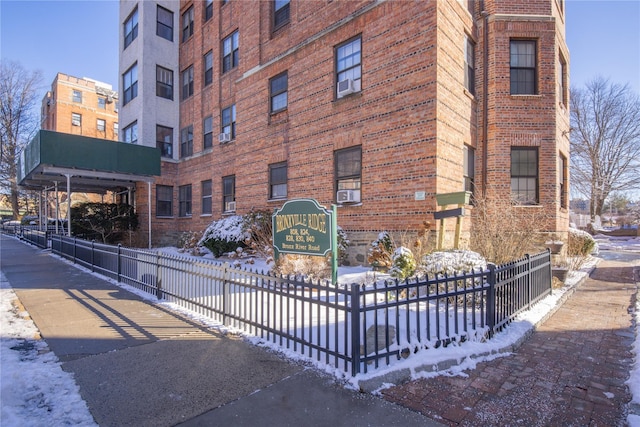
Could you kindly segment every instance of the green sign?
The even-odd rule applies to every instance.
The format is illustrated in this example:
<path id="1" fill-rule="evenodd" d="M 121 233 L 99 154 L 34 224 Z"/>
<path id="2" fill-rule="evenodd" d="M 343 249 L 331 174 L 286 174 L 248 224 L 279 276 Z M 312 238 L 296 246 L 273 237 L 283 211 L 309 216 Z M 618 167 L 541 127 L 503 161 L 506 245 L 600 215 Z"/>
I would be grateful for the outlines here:
<path id="1" fill-rule="evenodd" d="M 315 199 L 297 199 L 285 202 L 281 209 L 276 209 L 272 217 L 273 235 L 273 244 L 276 251 L 276 257 L 280 253 L 289 253 L 293 254 L 326 256 L 332 249 L 332 237 L 335 232 L 332 218 L 333 212 L 319 205 Z"/>

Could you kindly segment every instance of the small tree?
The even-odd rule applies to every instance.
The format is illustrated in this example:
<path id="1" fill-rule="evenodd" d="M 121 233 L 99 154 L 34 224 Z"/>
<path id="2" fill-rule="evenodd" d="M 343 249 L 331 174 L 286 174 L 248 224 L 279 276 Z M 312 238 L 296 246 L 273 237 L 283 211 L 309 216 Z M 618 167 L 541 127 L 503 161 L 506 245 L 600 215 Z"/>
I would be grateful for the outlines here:
<path id="1" fill-rule="evenodd" d="M 129 231 L 135 231 L 138 226 L 138 220 L 137 215 L 134 211 L 133 206 L 126 204 L 90 203 L 84 203 L 72 207 L 71 212 L 71 230 L 76 235 L 94 236 L 99 235 L 103 243 L 112 243 L 121 238 L 123 233 Z"/>

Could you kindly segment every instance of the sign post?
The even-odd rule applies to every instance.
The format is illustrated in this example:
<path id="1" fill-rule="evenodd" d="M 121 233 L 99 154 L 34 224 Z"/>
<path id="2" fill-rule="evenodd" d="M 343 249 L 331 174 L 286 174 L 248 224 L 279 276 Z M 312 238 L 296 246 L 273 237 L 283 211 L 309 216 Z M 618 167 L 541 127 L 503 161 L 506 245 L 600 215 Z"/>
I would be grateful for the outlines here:
<path id="1" fill-rule="evenodd" d="M 327 256 L 328 252 L 332 251 L 332 283 L 337 284 L 337 218 L 335 204 L 332 210 L 324 209 L 315 199 L 294 199 L 284 203 L 280 209 L 276 209 L 272 217 L 274 257 L 276 261 L 281 253 L 286 253 L 316 256 Z"/>

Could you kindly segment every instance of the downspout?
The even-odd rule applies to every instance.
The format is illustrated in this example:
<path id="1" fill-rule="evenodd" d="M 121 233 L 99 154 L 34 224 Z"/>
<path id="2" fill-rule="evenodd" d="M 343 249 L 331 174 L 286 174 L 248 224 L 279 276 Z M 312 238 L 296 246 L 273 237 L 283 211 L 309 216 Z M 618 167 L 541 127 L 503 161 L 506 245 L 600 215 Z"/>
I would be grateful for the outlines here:
<path id="1" fill-rule="evenodd" d="M 489 52 L 488 47 L 488 19 L 489 15 L 485 8 L 485 4 L 484 0 L 481 0 L 481 15 L 484 17 L 483 30 L 483 100 L 482 105 L 483 113 L 483 122 L 482 126 L 483 138 L 483 165 L 482 188 L 482 199 L 486 198 L 487 194 L 488 180 L 488 56 Z"/>

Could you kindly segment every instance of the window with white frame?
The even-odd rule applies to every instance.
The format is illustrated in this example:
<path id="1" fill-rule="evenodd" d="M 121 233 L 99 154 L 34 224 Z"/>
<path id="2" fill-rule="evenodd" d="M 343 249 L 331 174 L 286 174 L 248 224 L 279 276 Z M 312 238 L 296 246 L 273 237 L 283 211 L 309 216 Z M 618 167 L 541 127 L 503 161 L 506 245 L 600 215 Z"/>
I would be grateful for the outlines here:
<path id="1" fill-rule="evenodd" d="M 288 74 L 289 73 L 285 72 L 271 79 L 270 80 L 270 109 L 271 113 L 275 113 L 287 108 L 288 100 Z"/>
<path id="2" fill-rule="evenodd" d="M 362 152 L 361 145 L 344 149 L 338 150 L 334 152 L 335 170 L 335 186 L 336 190 L 349 190 L 360 191 L 361 187 Z"/>
<path id="3" fill-rule="evenodd" d="M 213 51 L 209 51 L 209 52 L 205 54 L 203 59 L 204 71 L 204 86 L 211 84 L 213 80 Z"/>
<path id="4" fill-rule="evenodd" d="M 169 217 L 173 216 L 172 206 L 173 204 L 173 187 L 164 185 L 156 185 L 156 216 L 161 217 Z"/>
<path id="5" fill-rule="evenodd" d="M 173 41 L 173 12 L 170 11 L 161 6 L 157 5 L 157 25 L 156 34 L 161 37 L 169 41 Z"/>
<path id="6" fill-rule="evenodd" d="M 201 182 L 201 215 L 208 215 L 212 214 L 212 180 L 206 180 Z"/>
<path id="7" fill-rule="evenodd" d="M 287 163 L 285 162 L 269 165 L 269 199 L 281 199 L 287 197 Z"/>
<path id="8" fill-rule="evenodd" d="M 236 110 L 235 104 L 222 110 L 221 115 L 221 131 L 229 136 L 230 139 L 235 139 L 236 133 Z"/>
<path id="9" fill-rule="evenodd" d="M 78 90 L 73 90 L 72 93 L 72 101 L 76 103 L 82 103 L 82 92 Z"/>
<path id="10" fill-rule="evenodd" d="M 156 146 L 161 152 L 161 157 L 172 158 L 173 156 L 173 128 L 168 127 L 160 125 L 156 125 Z"/>
<path id="11" fill-rule="evenodd" d="M 181 130 L 180 153 L 180 158 L 184 158 L 193 154 L 193 125 L 189 125 Z"/>
<path id="12" fill-rule="evenodd" d="M 182 94 L 181 99 L 184 100 L 188 98 L 193 95 L 194 91 L 194 74 L 193 66 L 189 66 L 186 70 L 182 72 Z"/>
<path id="13" fill-rule="evenodd" d="M 192 187 L 189 183 L 189 185 L 183 185 L 178 188 L 179 192 L 179 199 L 178 197 L 179 205 L 179 217 L 187 217 L 192 215 Z"/>
<path id="14" fill-rule="evenodd" d="M 475 95 L 475 44 L 471 37 L 465 34 L 465 88 L 473 95 Z"/>
<path id="15" fill-rule="evenodd" d="M 222 178 L 223 190 L 223 212 L 235 212 L 236 208 L 235 203 L 235 174 L 230 176 L 226 176 Z"/>
<path id="16" fill-rule="evenodd" d="M 82 124 L 82 115 L 78 113 L 72 113 L 72 126 L 81 126 Z"/>
<path id="17" fill-rule="evenodd" d="M 137 6 L 127 19 L 124 24 L 124 48 L 126 49 L 137 36 L 138 30 L 138 11 Z"/>
<path id="18" fill-rule="evenodd" d="M 123 129 L 123 142 L 127 143 L 136 144 L 137 142 L 137 121 L 135 121 Z"/>
<path id="19" fill-rule="evenodd" d="M 101 109 L 106 109 L 106 98 L 102 97 L 98 97 L 97 99 L 98 103 L 98 108 Z"/>
<path id="20" fill-rule="evenodd" d="M 224 39 L 222 43 L 223 47 L 222 51 L 223 55 L 223 63 L 222 72 L 224 73 L 238 66 L 239 62 L 239 35 L 238 31 L 236 31 Z"/>
<path id="21" fill-rule="evenodd" d="M 166 99 L 173 100 L 173 72 L 172 70 L 156 65 L 156 95 Z"/>
<path id="22" fill-rule="evenodd" d="M 351 85 L 352 89 L 351 92 L 358 92 L 360 88 L 362 70 L 361 69 L 361 37 L 359 36 L 340 45 L 336 49 L 336 79 L 337 89 L 339 93 L 339 98 L 341 93 L 345 93 L 343 90 L 345 86 Z"/>
<path id="23" fill-rule="evenodd" d="M 273 0 L 273 27 L 274 31 L 285 25 L 289 23 L 290 17 L 290 0 Z"/>
<path id="24" fill-rule="evenodd" d="M 182 18 L 182 41 L 184 42 L 193 35 L 194 29 L 194 10 L 192 5 L 187 11 L 183 13 Z"/>
<path id="25" fill-rule="evenodd" d="M 207 116 L 203 121 L 203 148 L 205 149 L 209 148 L 213 146 L 213 116 Z"/>
<path id="26" fill-rule="evenodd" d="M 137 87 L 138 83 L 137 78 L 137 62 L 123 74 L 123 90 L 124 88 L 123 104 L 125 105 L 136 97 L 137 97 Z"/>
<path id="27" fill-rule="evenodd" d="M 474 189 L 475 163 L 475 151 L 472 147 L 465 145 L 463 155 L 463 166 L 464 188 L 465 191 L 468 191 L 473 193 Z"/>
<path id="28" fill-rule="evenodd" d="M 213 15 L 213 0 L 206 0 L 205 7 L 205 14 L 204 18 L 205 22 L 211 19 Z"/>
<path id="29" fill-rule="evenodd" d="M 96 122 L 97 130 L 97 131 L 102 132 L 104 132 L 106 129 L 106 121 L 103 119 L 97 119 L 97 124 Z"/>

